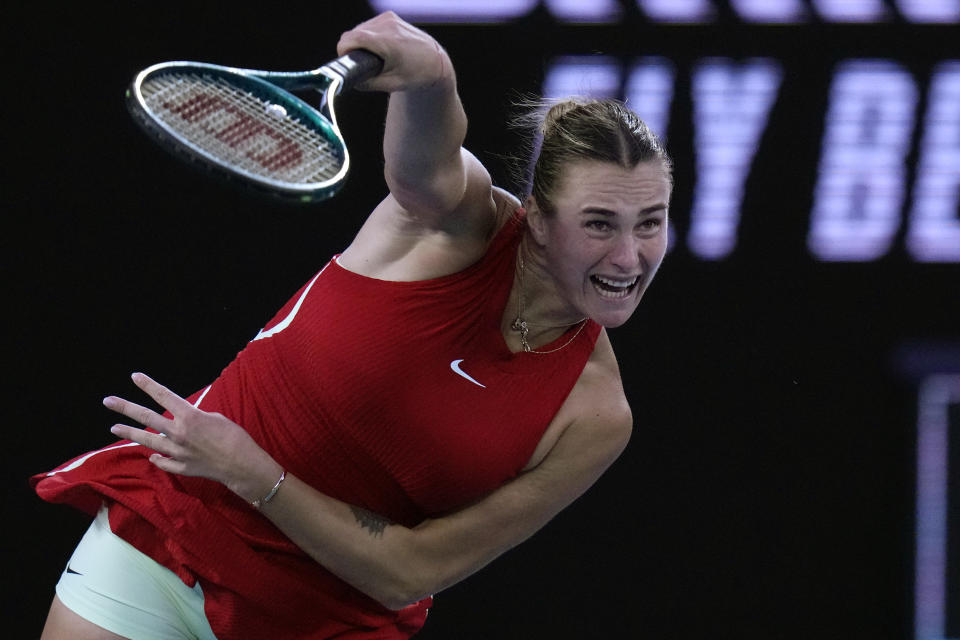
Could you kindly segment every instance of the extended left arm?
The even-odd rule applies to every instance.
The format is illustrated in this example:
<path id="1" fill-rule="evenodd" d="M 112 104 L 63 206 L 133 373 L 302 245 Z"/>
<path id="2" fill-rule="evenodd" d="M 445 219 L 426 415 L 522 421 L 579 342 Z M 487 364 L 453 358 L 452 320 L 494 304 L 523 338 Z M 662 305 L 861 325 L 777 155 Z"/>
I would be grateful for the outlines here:
<path id="1" fill-rule="evenodd" d="M 614 402 L 598 402 L 594 393 L 588 408 L 569 424 L 542 462 L 474 504 L 446 516 L 428 520 L 413 528 L 403 527 L 321 493 L 289 474 L 274 498 L 262 507 L 262 513 L 318 563 L 389 608 L 397 609 L 458 582 L 529 537 L 586 490 L 620 453 L 629 438 L 632 420 L 622 392 L 613 396 Z M 221 415 L 202 412 L 144 375 L 134 382 L 175 416 L 171 421 L 145 408 L 117 398 L 107 398 L 107 406 L 166 435 L 161 435 L 118 424 L 112 432 L 158 451 L 150 460 L 169 472 L 208 477 L 221 482 L 248 502 L 267 495 L 283 468 L 256 444 L 244 430 Z"/>

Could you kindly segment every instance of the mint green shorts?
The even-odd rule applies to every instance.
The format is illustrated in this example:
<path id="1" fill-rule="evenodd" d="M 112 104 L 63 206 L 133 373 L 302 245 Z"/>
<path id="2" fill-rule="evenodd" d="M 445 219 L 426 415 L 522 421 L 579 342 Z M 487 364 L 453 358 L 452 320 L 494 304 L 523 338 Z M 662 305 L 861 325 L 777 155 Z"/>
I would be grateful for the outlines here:
<path id="1" fill-rule="evenodd" d="M 216 640 L 204 614 L 204 597 L 199 582 L 191 589 L 173 573 L 114 534 L 110 529 L 106 508 L 102 508 L 78 545 L 56 587 L 57 596 L 69 609 L 98 626 L 132 640 Z"/>

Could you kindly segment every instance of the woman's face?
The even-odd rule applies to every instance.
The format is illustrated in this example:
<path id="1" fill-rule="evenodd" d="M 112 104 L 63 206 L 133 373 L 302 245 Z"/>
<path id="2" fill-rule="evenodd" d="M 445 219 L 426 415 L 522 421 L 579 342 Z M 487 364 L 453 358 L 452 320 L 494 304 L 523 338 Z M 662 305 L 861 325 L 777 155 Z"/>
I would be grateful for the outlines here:
<path id="1" fill-rule="evenodd" d="M 582 315 L 587 316 L 606 327 L 615 327 L 624 323 L 633 313 L 664 257 L 667 245 L 667 228 L 671 183 L 660 161 L 643 162 L 631 169 L 600 161 L 579 161 L 568 166 L 561 177 L 560 187 L 553 196 L 554 216 L 537 215 L 533 225 L 534 236 L 544 253 L 547 269 L 555 281 L 560 295 Z"/>

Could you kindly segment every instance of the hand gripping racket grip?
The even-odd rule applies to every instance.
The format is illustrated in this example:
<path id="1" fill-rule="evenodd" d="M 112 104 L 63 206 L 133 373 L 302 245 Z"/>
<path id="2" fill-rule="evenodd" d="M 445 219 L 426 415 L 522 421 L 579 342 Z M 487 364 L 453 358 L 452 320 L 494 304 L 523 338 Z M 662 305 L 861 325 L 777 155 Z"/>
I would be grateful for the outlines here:
<path id="1" fill-rule="evenodd" d="M 346 54 L 325 65 L 343 78 L 343 80 L 338 92 L 351 90 L 357 84 L 377 75 L 383 70 L 384 60 L 372 52 L 361 49 L 357 49 Z"/>

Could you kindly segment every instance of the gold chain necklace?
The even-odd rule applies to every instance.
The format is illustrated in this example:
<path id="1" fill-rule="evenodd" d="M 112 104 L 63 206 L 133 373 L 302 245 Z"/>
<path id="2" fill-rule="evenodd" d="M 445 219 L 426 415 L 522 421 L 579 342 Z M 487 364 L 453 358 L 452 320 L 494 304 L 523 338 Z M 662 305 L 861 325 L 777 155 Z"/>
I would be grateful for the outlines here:
<path id="1" fill-rule="evenodd" d="M 519 276 L 518 274 L 519 285 L 517 307 L 517 314 L 511 325 L 512 330 L 520 333 L 520 341 L 524 352 L 538 354 L 549 354 L 560 350 L 566 347 L 576 339 L 586 325 L 587 318 L 585 317 L 576 322 L 561 326 L 571 326 L 580 322 L 580 326 L 570 339 L 560 346 L 547 351 L 543 351 L 533 350 L 528 343 L 529 326 L 552 326 L 550 325 L 532 325 L 523 320 L 524 285 L 523 276 L 525 268 L 523 257 L 523 246 L 520 245 L 518 252 Z"/>

